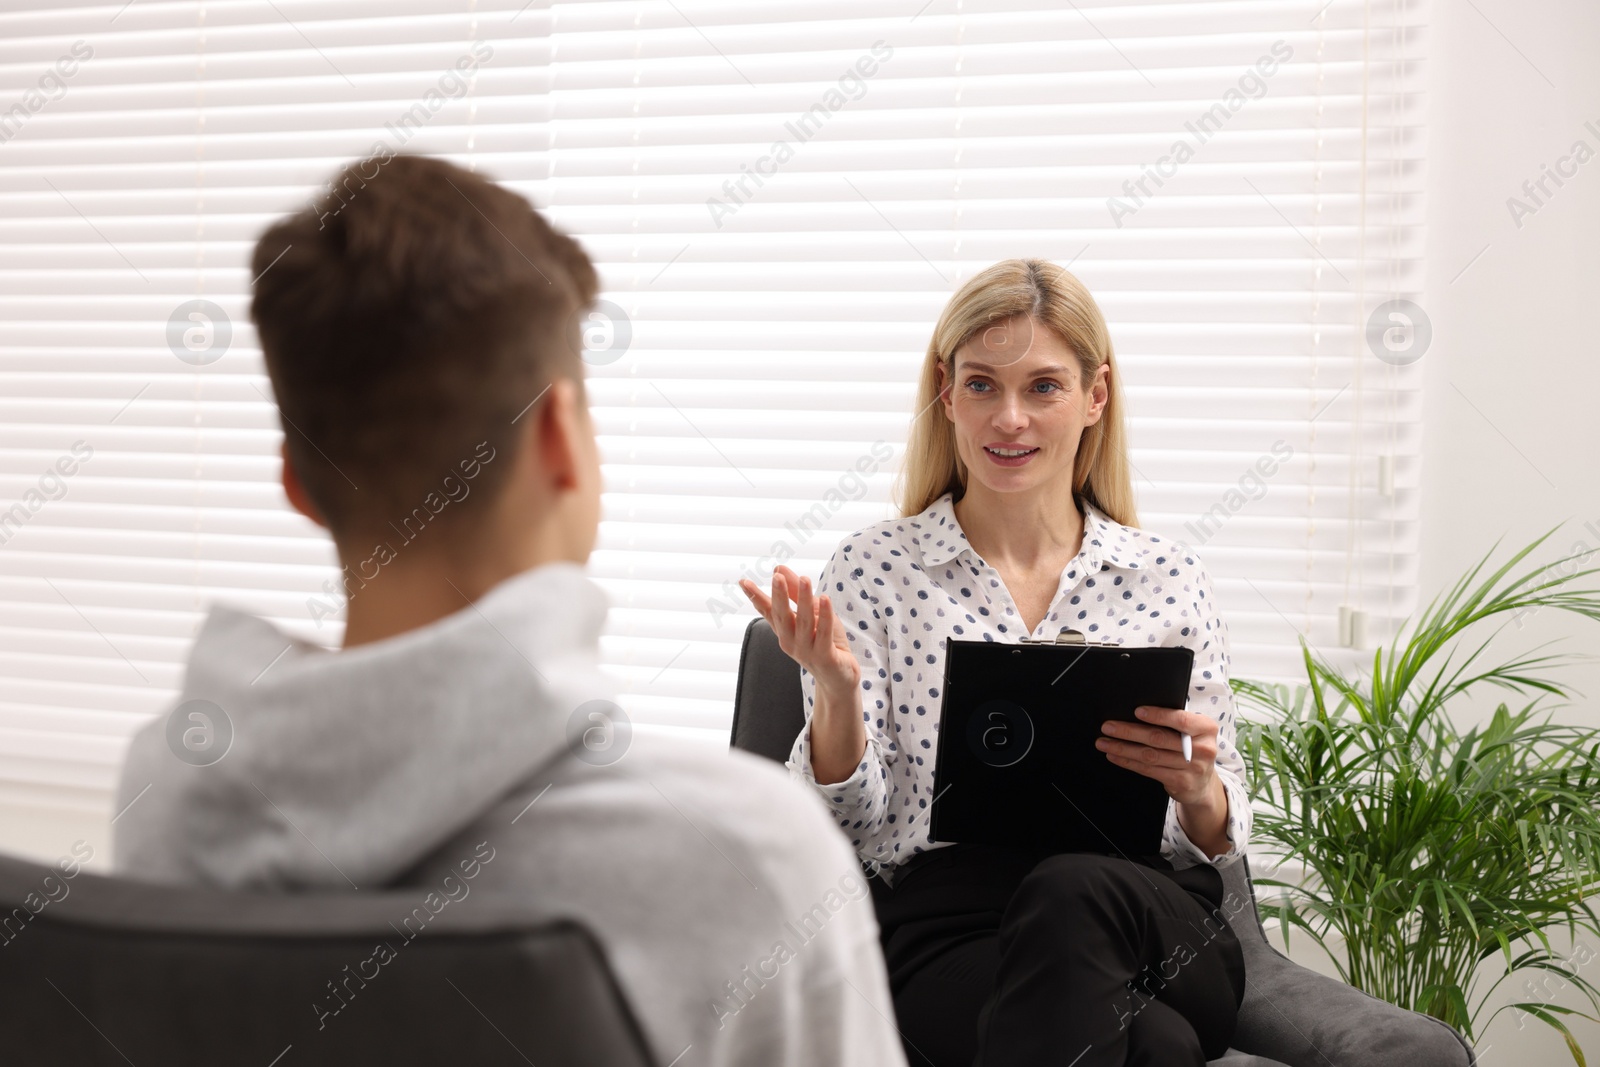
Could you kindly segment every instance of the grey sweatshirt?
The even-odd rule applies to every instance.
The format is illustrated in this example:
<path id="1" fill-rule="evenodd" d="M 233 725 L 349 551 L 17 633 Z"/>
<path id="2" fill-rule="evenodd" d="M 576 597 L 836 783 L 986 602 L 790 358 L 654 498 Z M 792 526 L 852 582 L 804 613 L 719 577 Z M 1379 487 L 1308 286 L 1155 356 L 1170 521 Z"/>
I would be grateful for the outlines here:
<path id="1" fill-rule="evenodd" d="M 539 915 L 576 918 L 596 933 L 662 1065 L 902 1065 L 905 1061 L 896 1030 L 870 897 L 853 853 L 816 796 L 791 782 L 781 766 L 741 754 L 609 726 L 589 713 L 615 697 L 615 687 L 597 666 L 598 639 L 609 605 L 577 564 L 555 562 L 507 579 L 464 610 L 419 629 L 346 651 L 330 652 L 288 636 L 269 622 L 229 608 L 214 608 L 197 636 L 175 710 L 142 728 L 131 744 L 118 788 L 113 860 L 121 873 L 153 880 L 245 888 L 368 889 L 404 883 L 434 887 L 473 864 L 472 894 L 518 895 Z"/>

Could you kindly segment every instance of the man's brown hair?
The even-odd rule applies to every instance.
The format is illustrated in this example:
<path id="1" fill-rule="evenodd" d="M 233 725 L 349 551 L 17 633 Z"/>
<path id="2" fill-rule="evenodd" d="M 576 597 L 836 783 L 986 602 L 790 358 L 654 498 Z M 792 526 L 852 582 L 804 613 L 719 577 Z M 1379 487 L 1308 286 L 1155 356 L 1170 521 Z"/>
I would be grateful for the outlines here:
<path id="1" fill-rule="evenodd" d="M 385 153 L 346 166 L 313 205 L 272 225 L 256 244 L 251 269 L 256 278 L 251 308 L 283 423 L 287 453 L 307 493 L 337 537 L 367 535 L 414 512 L 451 475 L 459 482 L 467 461 L 475 461 L 477 499 L 494 497 L 511 461 L 478 465 L 488 448 L 504 458 L 519 427 L 515 421 L 557 376 L 583 383 L 579 316 L 593 303 L 598 287 L 594 266 L 576 241 L 552 228 L 526 199 L 473 173 L 441 160 Z"/>

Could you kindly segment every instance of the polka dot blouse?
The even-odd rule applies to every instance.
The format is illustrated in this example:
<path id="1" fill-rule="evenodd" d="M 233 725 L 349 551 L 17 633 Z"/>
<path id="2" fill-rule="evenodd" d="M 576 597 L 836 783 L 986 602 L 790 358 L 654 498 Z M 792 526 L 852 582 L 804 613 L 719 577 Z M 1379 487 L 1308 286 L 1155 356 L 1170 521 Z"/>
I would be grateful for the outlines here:
<path id="1" fill-rule="evenodd" d="M 1230 662 L 1227 629 L 1215 606 L 1209 577 L 1197 556 L 1164 538 L 1117 523 L 1087 501 L 1079 501 L 1085 516 L 1083 546 L 1062 574 L 1053 604 L 1030 636 L 997 571 L 973 551 L 957 521 L 948 492 L 918 516 L 881 521 L 844 539 L 825 567 L 816 588 L 830 596 L 861 666 L 867 742 L 862 760 L 851 777 L 837 784 L 817 784 L 811 765 L 810 720 L 815 698 L 815 678 L 801 669 L 807 719 L 786 764 L 794 775 L 818 789 L 864 861 L 892 868 L 917 853 L 941 846 L 928 839 L 928 806 L 932 797 L 945 648 L 949 638 L 1015 643 L 1026 637 L 1051 639 L 1068 628 L 1120 644 L 1189 646 L 1195 653 L 1187 706 L 1220 722 L 1216 770 L 1227 794 L 1229 851 L 1210 858 L 1186 836 L 1170 800 L 1160 853 L 1178 869 L 1204 862 L 1226 867 L 1244 854 L 1252 822 L 1242 758 L 1235 745 L 1235 708 L 1227 681 Z"/>

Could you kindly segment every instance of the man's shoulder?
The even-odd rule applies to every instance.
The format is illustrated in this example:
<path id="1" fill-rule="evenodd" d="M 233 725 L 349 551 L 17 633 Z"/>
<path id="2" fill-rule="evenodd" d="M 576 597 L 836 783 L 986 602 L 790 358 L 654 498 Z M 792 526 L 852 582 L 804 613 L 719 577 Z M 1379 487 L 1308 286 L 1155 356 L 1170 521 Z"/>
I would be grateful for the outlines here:
<path id="1" fill-rule="evenodd" d="M 789 797 L 798 792 L 790 788 L 787 773 L 782 764 L 726 745 L 721 739 L 709 742 L 673 735 L 637 732 L 630 741 L 629 751 L 616 764 L 619 770 L 652 777 L 680 777 L 696 783 L 706 792 L 730 796 L 747 795 Z"/>
<path id="2" fill-rule="evenodd" d="M 603 768 L 569 757 L 505 799 L 470 828 L 472 840 L 505 841 L 510 861 L 497 867 L 494 882 L 532 893 L 548 906 L 590 918 L 602 926 L 635 916 L 638 939 L 678 943 L 684 930 L 714 956 L 742 952 L 821 898 L 860 899 L 867 887 L 852 848 L 814 792 L 801 786 L 777 763 L 703 743 L 656 736 L 635 736 L 623 757 Z M 876 936 L 869 909 L 845 922 L 837 936 Z"/>
<path id="3" fill-rule="evenodd" d="M 614 785 L 626 788 L 631 785 L 646 805 L 659 810 L 661 800 L 680 800 L 697 808 L 712 825 L 760 840 L 793 845 L 798 839 L 820 839 L 831 842 L 840 835 L 817 794 L 795 782 L 783 764 L 739 750 L 676 737 L 655 735 L 635 737 L 633 750 L 617 764 L 618 780 Z"/>
<path id="4" fill-rule="evenodd" d="M 815 794 L 792 781 L 782 765 L 711 743 L 636 732 L 620 759 L 600 767 L 571 754 L 532 780 L 472 826 L 468 840 L 498 846 L 498 857 L 485 868 L 490 892 L 521 894 L 544 914 L 571 916 L 597 932 L 627 992 L 669 1059 L 687 1045 L 724 1049 L 707 1062 L 896 1062 L 886 989 L 881 1014 L 856 1004 L 846 982 L 870 994 L 883 987 L 870 890 L 852 851 Z M 770 1042 L 825 1048 L 824 1057 L 740 1055 L 726 1050 L 765 1047 Z M 780 967 L 792 977 L 774 981 Z"/>
<path id="5" fill-rule="evenodd" d="M 604 810 L 615 817 L 614 832 L 627 836 L 647 836 L 662 847 L 650 850 L 652 858 L 672 862 L 671 842 L 687 842 L 700 848 L 709 843 L 731 860 L 741 856 L 774 875 L 800 867 L 834 870 L 853 869 L 850 848 L 816 793 L 794 781 L 783 764 L 716 744 L 663 735 L 635 733 L 625 754 L 607 767 L 590 766 L 577 758 L 567 758 L 553 773 L 550 818 L 590 823 L 593 811 Z M 527 802 L 539 786 L 531 786 Z"/>

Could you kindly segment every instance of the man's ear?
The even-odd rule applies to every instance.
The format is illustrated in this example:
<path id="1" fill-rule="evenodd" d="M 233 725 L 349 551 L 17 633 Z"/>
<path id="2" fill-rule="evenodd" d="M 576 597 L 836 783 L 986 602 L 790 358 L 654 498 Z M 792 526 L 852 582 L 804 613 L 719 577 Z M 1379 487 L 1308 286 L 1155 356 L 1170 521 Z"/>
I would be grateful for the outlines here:
<path id="1" fill-rule="evenodd" d="M 282 460 L 282 486 L 292 507 L 318 525 L 326 528 L 327 524 L 308 494 L 295 469 L 288 453 L 286 443 L 279 447 Z"/>
<path id="2" fill-rule="evenodd" d="M 537 459 L 557 490 L 573 489 L 581 480 L 581 450 L 580 435 L 587 429 L 583 421 L 586 414 L 575 383 L 571 378 L 558 377 L 551 382 L 544 401 L 535 414 L 536 423 L 534 430 L 538 451 Z"/>

